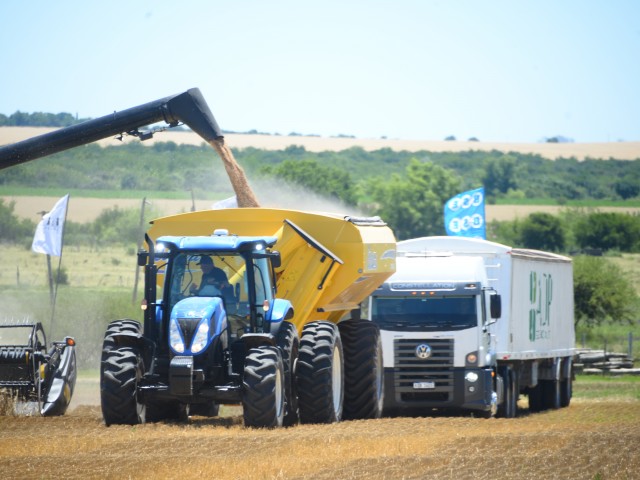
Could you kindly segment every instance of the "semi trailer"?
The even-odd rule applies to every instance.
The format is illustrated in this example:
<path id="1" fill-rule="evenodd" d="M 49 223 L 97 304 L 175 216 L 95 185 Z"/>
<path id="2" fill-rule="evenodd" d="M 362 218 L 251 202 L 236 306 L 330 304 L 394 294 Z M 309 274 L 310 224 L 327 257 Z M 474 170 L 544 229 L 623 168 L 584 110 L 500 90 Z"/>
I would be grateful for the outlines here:
<path id="1" fill-rule="evenodd" d="M 458 237 L 425 237 L 398 242 L 396 271 L 369 297 L 364 310 L 380 328 L 384 355 L 384 412 L 391 413 L 442 410 L 470 412 L 478 416 L 489 417 L 496 415 L 511 418 L 517 416 L 519 395 L 527 395 L 530 412 L 568 406 L 572 395 L 573 361 L 575 346 L 572 263 L 570 258 L 542 251 L 514 248 L 483 240 Z"/>
<path id="2" fill-rule="evenodd" d="M 110 322 L 104 335 L 100 367 L 101 406 L 105 424 L 131 424 L 196 415 L 216 416 L 220 404 L 242 404 L 245 424 L 254 428 L 380 417 L 383 405 L 382 348 L 377 324 L 360 317 L 360 304 L 395 270 L 396 246 L 394 234 L 381 219 L 257 207 L 243 173 L 224 144 L 224 137 L 198 89 L 185 92 L 0 148 L 0 169 L 113 135 L 130 134 L 143 140 L 151 135 L 139 128 L 162 120 L 170 127 L 184 123 L 209 142 L 222 157 L 238 199 L 241 208 L 193 212 L 154 220 L 145 237 L 145 248 L 138 253 L 138 265 L 144 268 L 143 320 L 121 319 Z M 218 270 L 217 279 L 208 273 L 209 265 Z"/>

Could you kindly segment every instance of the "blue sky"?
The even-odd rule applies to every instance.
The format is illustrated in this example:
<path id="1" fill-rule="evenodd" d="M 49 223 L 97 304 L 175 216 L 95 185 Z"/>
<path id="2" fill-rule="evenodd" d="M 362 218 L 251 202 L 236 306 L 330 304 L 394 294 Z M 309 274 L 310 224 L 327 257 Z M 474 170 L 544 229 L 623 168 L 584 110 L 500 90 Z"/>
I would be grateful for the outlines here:
<path id="1" fill-rule="evenodd" d="M 640 141 L 640 1 L 590 0 L 473 1 L 469 0 L 321 1 L 189 1 L 140 0 L 132 1 L 26 0 L 0 2 L 0 113 L 29 112 L 65 112 L 93 118 L 199 87 L 222 129 L 234 131 L 254 130 L 285 135 L 290 133 L 426 140 L 441 140 L 450 134 L 463 141 L 473 136 L 485 141 L 534 142 L 557 134 L 569 137 L 578 142 Z"/>

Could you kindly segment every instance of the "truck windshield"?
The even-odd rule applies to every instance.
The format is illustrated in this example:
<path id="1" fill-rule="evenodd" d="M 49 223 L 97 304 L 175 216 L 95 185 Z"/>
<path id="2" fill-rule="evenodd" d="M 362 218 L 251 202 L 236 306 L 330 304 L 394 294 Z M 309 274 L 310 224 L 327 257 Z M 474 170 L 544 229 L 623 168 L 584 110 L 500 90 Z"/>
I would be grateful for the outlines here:
<path id="1" fill-rule="evenodd" d="M 447 297 L 416 298 L 412 297 L 373 297 L 372 302 L 372 319 L 383 329 L 395 329 L 399 328 L 423 331 L 427 330 L 432 331 L 459 330 L 474 327 L 478 325 L 475 296 L 453 296 Z"/>

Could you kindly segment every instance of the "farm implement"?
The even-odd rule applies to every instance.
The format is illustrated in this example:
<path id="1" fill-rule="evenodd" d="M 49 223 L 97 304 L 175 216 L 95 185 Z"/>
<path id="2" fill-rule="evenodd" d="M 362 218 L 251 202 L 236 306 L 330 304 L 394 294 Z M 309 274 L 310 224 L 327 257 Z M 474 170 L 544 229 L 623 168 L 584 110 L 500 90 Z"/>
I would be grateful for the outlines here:
<path id="1" fill-rule="evenodd" d="M 57 416 L 65 413 L 72 397 L 76 380 L 76 366 L 75 343 L 73 337 L 66 337 L 63 341 L 53 342 L 49 350 L 46 350 L 46 337 L 40 322 L 27 324 L 0 325 L 0 390 L 16 402 L 37 402 L 39 413 L 43 416 Z"/>

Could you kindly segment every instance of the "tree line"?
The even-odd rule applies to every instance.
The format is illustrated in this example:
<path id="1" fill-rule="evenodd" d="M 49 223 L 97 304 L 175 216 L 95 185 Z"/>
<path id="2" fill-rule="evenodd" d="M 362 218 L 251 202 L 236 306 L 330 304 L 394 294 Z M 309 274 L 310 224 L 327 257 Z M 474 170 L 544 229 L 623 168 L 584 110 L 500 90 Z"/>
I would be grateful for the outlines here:
<path id="1" fill-rule="evenodd" d="M 81 119 L 66 112 L 57 113 L 57 114 L 41 112 L 25 113 L 27 112 L 16 111 L 15 113 L 8 115 L 0 113 L 0 127 L 7 126 L 30 127 L 67 127 L 90 119 L 87 118 Z"/>
<path id="2" fill-rule="evenodd" d="M 297 145 L 280 151 L 267 151 L 251 148 L 232 150 L 251 180 L 264 179 L 273 181 L 283 189 L 288 183 L 326 197 L 335 198 L 350 208 L 383 218 L 393 230 L 398 240 L 422 236 L 444 234 L 443 206 L 448 199 L 463 191 L 484 186 L 490 201 L 542 199 L 566 205 L 571 200 L 640 200 L 640 159 L 629 161 L 563 158 L 553 161 L 531 154 L 492 152 L 396 152 L 389 149 L 368 152 L 356 147 L 340 152 L 309 152 Z M 192 192 L 200 198 L 225 197 L 233 194 L 223 169 L 209 146 L 178 145 L 172 142 L 160 142 L 147 147 L 137 142 L 109 148 L 91 144 L 0 171 L 0 186 L 49 188 L 53 185 L 60 189 L 125 190 L 135 196 L 138 191 Z M 535 213 L 524 219 L 504 222 L 491 221 L 487 229 L 487 239 L 516 247 L 531 248 L 564 253 L 593 252 L 640 252 L 640 218 L 636 215 L 600 212 L 596 209 L 567 207 L 558 215 Z M 593 321 L 592 295 L 606 293 L 602 298 L 608 307 L 599 309 L 598 319 L 630 320 L 637 310 L 637 300 L 620 271 L 603 276 L 611 270 L 604 258 L 575 257 L 576 278 L 588 279 L 589 288 L 576 289 L 576 310 L 585 322 Z M 67 224 L 64 243 L 90 244 L 97 242 L 136 244 L 140 234 L 138 212 L 110 208 L 89 225 Z M 14 217 L 12 205 L 0 202 L 0 241 L 30 244 L 36 223 Z"/>

